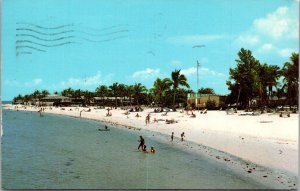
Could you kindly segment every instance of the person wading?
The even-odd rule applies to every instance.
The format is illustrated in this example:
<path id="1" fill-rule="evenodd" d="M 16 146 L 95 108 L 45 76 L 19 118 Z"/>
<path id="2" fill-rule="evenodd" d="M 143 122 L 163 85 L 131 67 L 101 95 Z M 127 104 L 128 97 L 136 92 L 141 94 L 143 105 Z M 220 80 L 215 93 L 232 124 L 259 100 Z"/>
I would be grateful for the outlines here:
<path id="1" fill-rule="evenodd" d="M 138 148 L 139 150 L 141 146 L 142 150 L 145 143 L 145 141 L 143 137 L 141 135 L 140 137 L 140 141 L 139 139 L 140 144 L 139 144 Z"/>

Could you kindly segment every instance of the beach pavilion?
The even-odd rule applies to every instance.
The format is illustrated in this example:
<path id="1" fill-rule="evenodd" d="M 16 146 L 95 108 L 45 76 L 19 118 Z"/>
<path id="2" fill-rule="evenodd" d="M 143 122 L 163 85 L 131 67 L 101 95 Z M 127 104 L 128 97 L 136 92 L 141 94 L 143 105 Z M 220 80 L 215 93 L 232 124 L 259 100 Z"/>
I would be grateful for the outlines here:
<path id="1" fill-rule="evenodd" d="M 209 101 L 214 101 L 216 105 L 215 104 L 216 108 L 221 107 L 225 104 L 226 98 L 228 96 L 223 95 L 211 94 L 201 94 L 189 93 L 187 99 L 187 105 L 190 107 L 200 109 L 206 108 L 208 100 Z"/>
<path id="2" fill-rule="evenodd" d="M 43 98 L 38 102 L 37 101 L 36 105 L 43 106 L 67 106 L 71 105 L 71 98 L 63 96 L 57 95 L 49 95 Z"/>

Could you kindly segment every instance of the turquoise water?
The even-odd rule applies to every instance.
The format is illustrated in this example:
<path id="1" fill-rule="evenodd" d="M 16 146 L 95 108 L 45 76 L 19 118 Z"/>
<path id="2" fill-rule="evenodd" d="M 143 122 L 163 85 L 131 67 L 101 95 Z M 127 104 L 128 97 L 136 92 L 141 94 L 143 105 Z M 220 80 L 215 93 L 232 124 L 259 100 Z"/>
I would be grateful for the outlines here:
<path id="1" fill-rule="evenodd" d="M 201 156 L 188 153 L 170 144 L 163 143 L 151 137 L 153 133 L 142 131 L 110 127 L 111 131 L 98 131 L 98 128 L 103 128 L 103 123 L 69 117 L 46 114 L 41 118 L 37 112 L 19 112 L 7 110 L 3 110 L 3 120 L 4 134 L 2 138 L 2 188 L 7 189 L 118 189 L 159 189 L 185 189 L 226 188 L 265 188 L 264 186 L 235 174 L 227 167 Z M 145 136 L 148 147 L 155 145 L 157 154 L 146 154 L 137 151 L 139 135 Z"/>

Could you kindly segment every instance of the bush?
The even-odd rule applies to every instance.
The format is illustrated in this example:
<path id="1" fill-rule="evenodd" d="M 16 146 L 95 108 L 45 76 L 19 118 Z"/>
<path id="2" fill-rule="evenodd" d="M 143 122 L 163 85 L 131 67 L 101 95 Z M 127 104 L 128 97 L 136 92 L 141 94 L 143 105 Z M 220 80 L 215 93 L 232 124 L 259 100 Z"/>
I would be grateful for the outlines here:
<path id="1" fill-rule="evenodd" d="M 216 102 L 213 100 L 208 100 L 206 103 L 206 109 L 211 110 L 216 109 Z"/>

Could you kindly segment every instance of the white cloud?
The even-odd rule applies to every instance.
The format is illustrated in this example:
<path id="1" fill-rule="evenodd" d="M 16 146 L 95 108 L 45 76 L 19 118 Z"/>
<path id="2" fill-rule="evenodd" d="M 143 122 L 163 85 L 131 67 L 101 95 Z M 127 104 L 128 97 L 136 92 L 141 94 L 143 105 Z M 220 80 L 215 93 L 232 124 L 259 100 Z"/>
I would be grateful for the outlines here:
<path id="1" fill-rule="evenodd" d="M 180 73 L 186 75 L 184 76 L 189 76 L 196 73 L 197 71 L 196 67 L 192 67 L 187 69 L 182 69 Z"/>
<path id="2" fill-rule="evenodd" d="M 287 7 L 282 5 L 272 12 L 263 17 L 255 19 L 252 24 L 250 28 L 237 37 L 234 42 L 235 42 L 238 48 L 242 47 L 247 48 L 251 48 L 255 52 L 264 56 L 267 54 L 272 54 L 283 57 L 287 57 L 290 56 L 291 52 L 295 51 L 295 47 L 298 46 L 297 42 L 299 38 L 299 29 L 298 12 L 294 6 Z"/>
<path id="3" fill-rule="evenodd" d="M 293 49 L 287 48 L 283 48 L 285 49 L 278 50 L 278 54 L 283 57 L 286 57 L 287 58 L 291 56 L 292 52 L 297 52 Z"/>
<path id="4" fill-rule="evenodd" d="M 237 43 L 241 45 L 253 45 L 251 46 L 258 44 L 260 41 L 260 39 L 258 35 L 242 34 L 244 35 L 240 35 L 236 40 L 236 44 Z"/>
<path id="5" fill-rule="evenodd" d="M 217 72 L 213 70 L 208 69 L 210 68 L 201 67 L 199 70 L 199 75 L 202 75 L 200 74 L 204 75 L 208 75 L 216 77 L 222 77 L 226 76 L 222 73 Z"/>
<path id="6" fill-rule="evenodd" d="M 185 44 L 194 45 L 200 43 L 204 43 L 217 40 L 223 39 L 226 37 L 223 35 L 182 35 L 184 36 L 179 36 L 169 37 L 167 40 L 168 42 L 178 44 Z"/>
<path id="7" fill-rule="evenodd" d="M 20 87 L 21 86 L 31 87 L 39 85 L 44 81 L 40 78 L 35 78 L 37 79 L 34 79 L 30 81 L 24 82 L 20 82 L 16 80 L 5 80 L 4 83 L 5 85 L 12 86 Z"/>
<path id="8" fill-rule="evenodd" d="M 254 28 L 254 29 L 259 31 L 260 32 L 270 36 L 274 38 L 279 38 L 283 36 L 284 35 L 289 35 L 291 30 L 293 30 L 292 20 L 291 19 L 288 14 L 289 10 L 287 7 L 279 7 L 276 11 L 270 14 L 269 14 L 264 18 L 257 19 L 253 22 Z"/>
<path id="9" fill-rule="evenodd" d="M 110 80 L 113 74 L 109 74 L 103 78 L 100 71 L 97 71 L 96 75 L 87 77 L 80 78 L 76 78 L 72 77 L 65 81 L 60 82 L 60 86 L 67 87 L 85 86 L 90 86 L 97 85 L 105 83 Z"/>
<path id="10" fill-rule="evenodd" d="M 220 77 L 224 77 L 225 75 L 221 73 L 217 72 L 213 70 L 208 69 L 210 68 L 200 67 L 198 73 L 200 78 L 200 76 L 207 76 Z M 197 73 L 197 69 L 196 67 L 192 67 L 187 69 L 182 69 L 181 72 L 181 74 L 183 74 L 188 77 L 189 76 L 190 76 Z"/>
<path id="11" fill-rule="evenodd" d="M 136 79 L 140 79 L 143 80 L 155 77 L 159 77 L 158 76 L 160 73 L 160 69 L 156 69 L 146 68 L 145 70 L 137 71 L 133 73 L 131 77 Z"/>
<path id="12" fill-rule="evenodd" d="M 270 52 L 270 51 L 275 49 L 273 45 L 270 43 L 266 43 L 262 45 L 258 50 L 259 53 L 265 53 Z"/>

